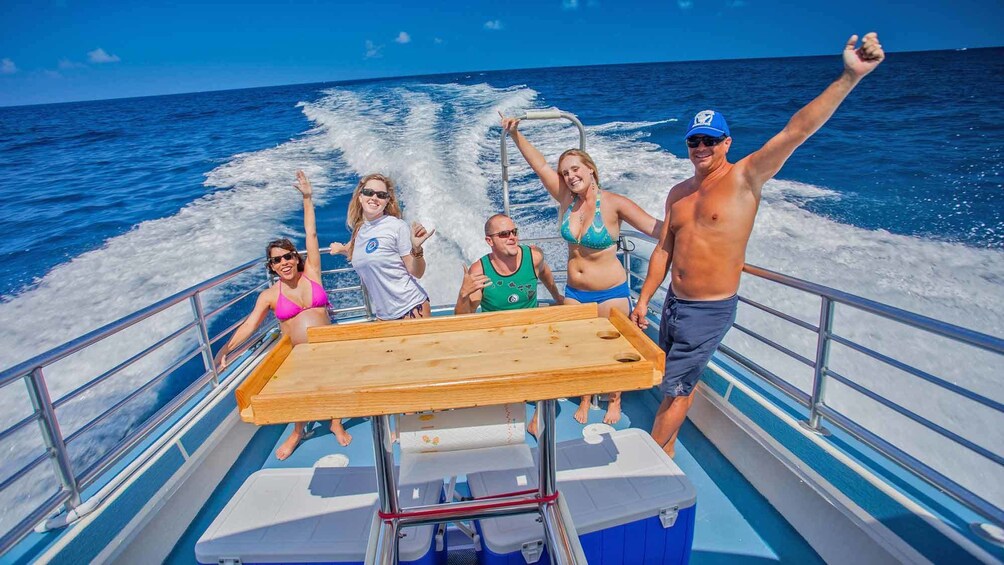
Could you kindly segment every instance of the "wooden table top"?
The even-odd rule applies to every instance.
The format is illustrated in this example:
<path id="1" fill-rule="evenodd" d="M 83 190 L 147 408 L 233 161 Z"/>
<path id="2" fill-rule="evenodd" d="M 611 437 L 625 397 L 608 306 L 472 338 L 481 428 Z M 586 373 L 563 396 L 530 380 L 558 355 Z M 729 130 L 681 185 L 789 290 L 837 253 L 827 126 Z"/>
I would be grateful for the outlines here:
<path id="1" fill-rule="evenodd" d="M 293 347 L 285 337 L 236 391 L 242 419 L 260 424 L 366 416 L 496 404 L 648 388 L 661 381 L 665 354 L 620 311 L 608 318 L 597 318 L 596 304 L 591 304 L 413 320 L 315 327 L 308 330 L 308 342 Z"/>

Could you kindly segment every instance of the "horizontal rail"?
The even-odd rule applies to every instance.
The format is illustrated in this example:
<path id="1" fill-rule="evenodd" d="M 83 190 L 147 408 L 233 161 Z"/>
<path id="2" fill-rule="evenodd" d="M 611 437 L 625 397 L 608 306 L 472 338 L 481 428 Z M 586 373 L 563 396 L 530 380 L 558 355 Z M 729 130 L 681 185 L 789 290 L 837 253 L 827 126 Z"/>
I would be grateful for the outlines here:
<path id="1" fill-rule="evenodd" d="M 914 475 L 951 496 L 969 508 L 999 524 L 1004 523 L 1004 511 L 976 495 L 961 485 L 851 420 L 828 406 L 823 405 L 818 408 L 822 416 L 846 431 L 857 439 L 893 460 L 904 468 L 912 470 Z"/>
<path id="2" fill-rule="evenodd" d="M 745 327 L 738 323 L 733 323 L 733 327 L 743 333 L 773 348 L 810 367 L 815 369 L 815 362 L 812 360 L 764 336 Z"/>
<path id="3" fill-rule="evenodd" d="M 838 343 L 909 374 L 920 378 L 997 411 L 1004 411 L 1004 404 L 935 376 L 864 346 L 835 334 L 831 334 L 830 339 Z"/>
<path id="4" fill-rule="evenodd" d="M 752 275 L 797 289 L 828 298 L 836 302 L 888 319 L 985 350 L 1004 355 L 1004 339 L 999 338 L 895 307 L 807 281 L 751 265 L 747 263 L 743 270 Z"/>
<path id="5" fill-rule="evenodd" d="M 99 376 L 85 383 L 54 401 L 53 406 L 57 408 L 64 405 L 83 393 L 118 373 L 129 366 L 145 357 L 165 344 L 189 331 L 197 326 L 197 321 L 192 321 L 178 330 L 169 335 L 150 346 Z"/>
<path id="6" fill-rule="evenodd" d="M 756 301 L 740 296 L 737 298 L 741 302 L 760 310 L 775 316 L 814 333 L 819 331 L 819 327 L 784 313 Z"/>
<path id="7" fill-rule="evenodd" d="M 168 419 L 183 405 L 193 398 L 212 381 L 213 375 L 212 371 L 206 371 L 202 376 L 194 381 L 180 394 L 176 396 L 162 407 L 140 427 L 125 438 L 104 457 L 96 461 L 79 475 L 78 480 L 82 487 L 88 486 L 105 471 L 116 463 L 120 456 L 144 440 L 149 433 Z"/>
<path id="8" fill-rule="evenodd" d="M 145 392 L 172 374 L 178 369 L 201 353 L 201 349 L 197 348 L 191 352 L 186 356 L 181 358 L 159 374 L 128 394 L 99 415 L 73 432 L 64 440 L 68 444 L 76 439 L 83 434 L 92 429 L 120 408 L 144 392 Z"/>
<path id="9" fill-rule="evenodd" d="M 746 368 L 763 378 L 803 406 L 808 407 L 810 403 L 810 395 L 790 383 L 769 370 L 727 346 L 720 344 L 718 348 L 725 355 Z"/>
<path id="10" fill-rule="evenodd" d="M 888 399 L 849 379 L 830 369 L 826 369 L 826 375 L 874 401 L 923 426 L 1000 465 L 1004 466 L 1004 458 L 935 423 L 904 407 L 899 404 Z"/>
<path id="11" fill-rule="evenodd" d="M 0 372 L 0 386 L 27 374 L 40 367 L 48 366 L 100 341 L 105 338 L 128 328 L 152 316 L 189 299 L 197 293 L 214 287 L 241 274 L 251 268 L 260 264 L 261 260 L 254 260 L 195 285 L 85 334 L 62 345 L 35 356 L 15 366 Z"/>
<path id="12" fill-rule="evenodd" d="M 18 422 L 9 427 L 2 432 L 0 432 L 0 443 L 16 433 L 26 426 L 38 421 L 41 418 L 37 412 L 33 412 Z"/>
<path id="13" fill-rule="evenodd" d="M 268 286 L 268 281 L 264 281 L 221 305 L 206 313 L 205 317 L 207 320 L 227 309 L 256 292 Z"/>
<path id="14" fill-rule="evenodd" d="M 51 459 L 53 456 L 49 449 L 45 449 L 43 453 L 39 454 L 36 458 L 13 473 L 6 479 L 0 483 L 0 492 L 5 490 L 40 464 Z"/>

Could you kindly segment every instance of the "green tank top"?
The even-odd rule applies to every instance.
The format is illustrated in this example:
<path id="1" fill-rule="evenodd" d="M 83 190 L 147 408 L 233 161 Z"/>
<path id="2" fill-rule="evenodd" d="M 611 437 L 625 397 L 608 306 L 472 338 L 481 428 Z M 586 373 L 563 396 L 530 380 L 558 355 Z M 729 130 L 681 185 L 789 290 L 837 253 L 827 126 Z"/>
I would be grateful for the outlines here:
<path id="1" fill-rule="evenodd" d="M 484 312 L 504 310 L 512 310 L 538 307 L 537 292 L 538 279 L 534 271 L 531 249 L 527 246 L 521 245 L 522 255 L 519 267 L 511 276 L 502 276 L 496 272 L 492 265 L 488 255 L 482 257 L 481 263 L 484 274 L 491 280 L 491 285 L 483 289 L 481 308 Z"/>

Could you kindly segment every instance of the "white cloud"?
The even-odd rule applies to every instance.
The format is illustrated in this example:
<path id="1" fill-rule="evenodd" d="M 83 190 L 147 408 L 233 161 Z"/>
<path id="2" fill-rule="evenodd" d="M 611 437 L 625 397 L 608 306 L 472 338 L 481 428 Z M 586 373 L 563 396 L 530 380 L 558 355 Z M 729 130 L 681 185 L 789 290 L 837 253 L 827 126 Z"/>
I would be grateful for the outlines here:
<path id="1" fill-rule="evenodd" d="M 443 39 L 437 37 L 433 39 L 434 44 L 439 45 L 444 43 Z"/>
<path id="2" fill-rule="evenodd" d="M 365 52 L 364 59 L 378 58 L 382 56 L 381 51 L 384 45 L 375 45 L 373 41 L 370 40 L 366 40 L 365 45 Z"/>
<path id="3" fill-rule="evenodd" d="M 694 3 L 693 0 L 677 0 L 678 5 L 681 10 L 688 10 L 692 8 Z"/>
<path id="4" fill-rule="evenodd" d="M 411 41 L 411 37 L 407 32 L 401 31 L 397 37 L 395 38 L 395 42 L 402 44 L 406 44 Z"/>
<path id="5" fill-rule="evenodd" d="M 15 64 L 11 59 L 7 58 L 3 58 L 0 62 L 0 74 L 12 74 L 17 73 L 18 69 Z"/>
<path id="6" fill-rule="evenodd" d="M 58 64 L 58 68 L 64 70 L 79 68 L 84 68 L 87 66 L 85 64 L 72 61 L 64 58 L 59 60 Z"/>
<path id="7" fill-rule="evenodd" d="M 88 52 L 88 60 L 92 63 L 110 63 L 119 62 L 120 58 L 116 55 L 107 53 L 104 49 L 100 47 L 92 51 Z"/>
<path id="8" fill-rule="evenodd" d="M 496 19 L 497 20 L 490 20 L 484 23 L 484 28 L 490 30 L 503 30 L 503 24 L 501 21 Z"/>
<path id="9" fill-rule="evenodd" d="M 562 9 L 567 10 L 576 10 L 578 7 L 578 0 L 562 0 Z"/>

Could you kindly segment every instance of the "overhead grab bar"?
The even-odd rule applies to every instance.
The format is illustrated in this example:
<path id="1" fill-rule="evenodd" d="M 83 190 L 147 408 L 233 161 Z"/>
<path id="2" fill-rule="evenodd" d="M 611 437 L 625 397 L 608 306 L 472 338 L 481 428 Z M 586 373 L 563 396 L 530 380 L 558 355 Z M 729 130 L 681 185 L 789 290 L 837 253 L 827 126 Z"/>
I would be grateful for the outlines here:
<path id="1" fill-rule="evenodd" d="M 519 113 L 515 116 L 520 120 L 543 120 L 564 119 L 570 121 L 577 128 L 579 135 L 579 149 L 585 151 L 586 146 L 585 131 L 584 127 L 580 120 L 574 114 L 555 108 L 543 110 L 527 110 Z M 500 154 L 502 170 L 503 200 L 503 210 L 506 215 L 510 215 L 510 202 L 508 170 L 509 166 L 506 142 L 508 132 L 503 128 L 500 140 Z"/>

